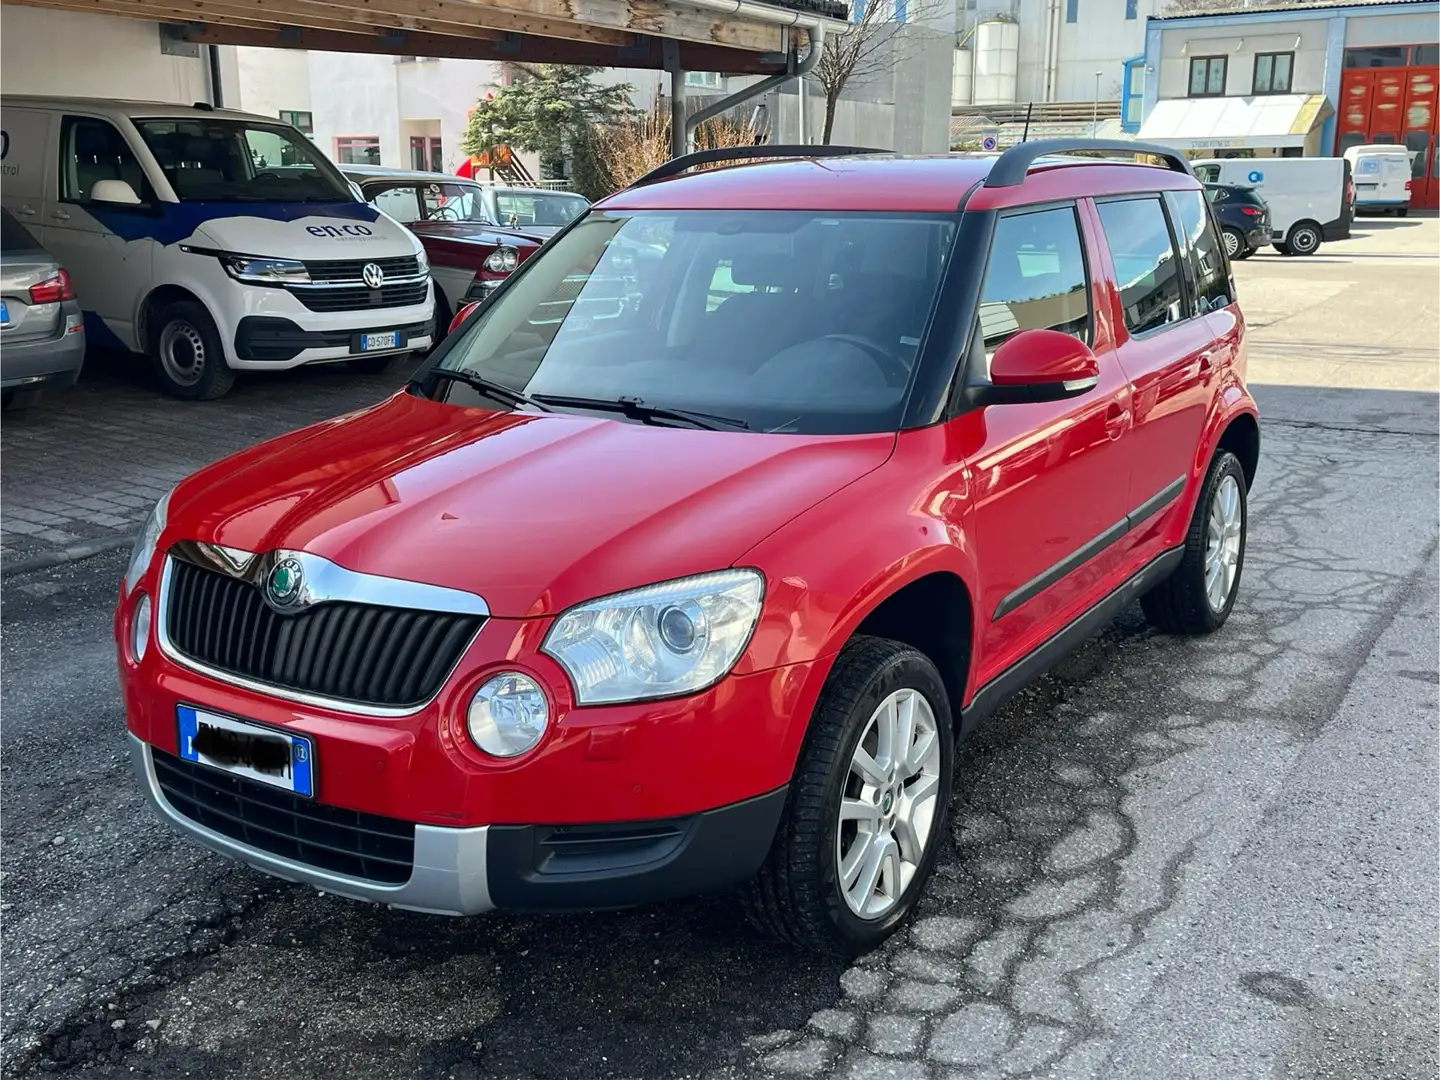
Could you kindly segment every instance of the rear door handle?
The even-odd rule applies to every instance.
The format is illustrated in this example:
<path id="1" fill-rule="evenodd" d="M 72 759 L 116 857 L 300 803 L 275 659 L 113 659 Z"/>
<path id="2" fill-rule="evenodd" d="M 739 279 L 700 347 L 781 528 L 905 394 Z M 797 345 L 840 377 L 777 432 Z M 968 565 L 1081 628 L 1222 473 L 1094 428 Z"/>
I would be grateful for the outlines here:
<path id="1" fill-rule="evenodd" d="M 66 221 L 70 220 L 70 214 L 63 210 L 54 210 L 51 216 L 56 220 Z"/>
<path id="2" fill-rule="evenodd" d="M 1212 371 L 1215 366 L 1215 357 L 1213 353 L 1209 352 L 1201 353 L 1198 359 L 1199 363 L 1199 367 L 1202 374 Z"/>
<path id="3" fill-rule="evenodd" d="M 17 216 L 30 217 L 35 216 L 35 210 L 31 207 L 27 205 L 21 205 L 15 212 Z"/>

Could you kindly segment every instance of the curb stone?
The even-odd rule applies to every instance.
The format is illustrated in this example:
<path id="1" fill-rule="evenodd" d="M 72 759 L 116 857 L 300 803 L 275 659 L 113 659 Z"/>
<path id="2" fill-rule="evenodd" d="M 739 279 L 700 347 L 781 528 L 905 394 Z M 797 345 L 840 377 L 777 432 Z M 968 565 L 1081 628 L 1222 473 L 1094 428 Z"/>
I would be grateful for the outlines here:
<path id="1" fill-rule="evenodd" d="M 0 567 L 0 579 L 80 561 L 133 545 L 136 538 L 133 534 L 83 542 L 57 551 L 49 552 L 5 564 Z"/>

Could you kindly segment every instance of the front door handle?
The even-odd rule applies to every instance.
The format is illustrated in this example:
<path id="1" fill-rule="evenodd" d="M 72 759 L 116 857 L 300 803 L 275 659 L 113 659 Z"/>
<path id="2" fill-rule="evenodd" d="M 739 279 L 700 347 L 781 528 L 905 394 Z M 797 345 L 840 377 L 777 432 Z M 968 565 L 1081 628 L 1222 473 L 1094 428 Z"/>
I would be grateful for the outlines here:
<path id="1" fill-rule="evenodd" d="M 17 216 L 27 217 L 31 217 L 35 216 L 35 210 L 28 205 L 22 205 L 16 209 Z"/>
<path id="2" fill-rule="evenodd" d="M 1104 424 L 1107 435 L 1110 439 L 1118 438 L 1129 425 L 1131 414 L 1129 410 L 1112 403 L 1107 411 Z"/>
<path id="3" fill-rule="evenodd" d="M 54 220 L 66 221 L 70 220 L 70 215 L 67 211 L 56 209 L 51 215 Z"/>

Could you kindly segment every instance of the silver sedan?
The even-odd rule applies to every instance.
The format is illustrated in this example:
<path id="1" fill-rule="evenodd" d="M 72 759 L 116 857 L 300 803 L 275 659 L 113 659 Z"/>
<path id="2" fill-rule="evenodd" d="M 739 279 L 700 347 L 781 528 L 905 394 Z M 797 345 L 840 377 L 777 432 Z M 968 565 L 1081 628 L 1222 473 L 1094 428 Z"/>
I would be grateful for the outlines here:
<path id="1" fill-rule="evenodd" d="M 0 401 L 4 408 L 24 407 L 44 388 L 71 386 L 76 382 L 83 363 L 86 345 L 82 313 L 66 270 L 6 211 L 0 210 Z"/>

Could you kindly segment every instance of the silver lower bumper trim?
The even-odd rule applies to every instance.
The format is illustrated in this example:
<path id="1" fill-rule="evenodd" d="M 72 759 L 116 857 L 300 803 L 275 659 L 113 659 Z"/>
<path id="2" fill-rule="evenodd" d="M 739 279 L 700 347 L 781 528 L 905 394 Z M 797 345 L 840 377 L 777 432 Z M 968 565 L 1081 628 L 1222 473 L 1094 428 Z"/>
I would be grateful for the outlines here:
<path id="1" fill-rule="evenodd" d="M 390 885 L 337 874 L 245 845 L 195 822 L 171 807 L 159 785 L 149 745 L 127 732 L 133 764 L 145 794 L 157 813 L 175 829 L 214 851 L 247 864 L 268 874 L 349 898 L 434 914 L 469 915 L 494 910 L 488 888 L 486 859 L 488 827 L 452 828 L 427 825 L 416 825 L 413 873 L 408 881 L 400 885 Z"/>

